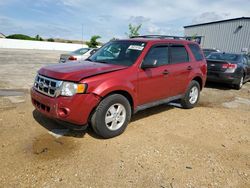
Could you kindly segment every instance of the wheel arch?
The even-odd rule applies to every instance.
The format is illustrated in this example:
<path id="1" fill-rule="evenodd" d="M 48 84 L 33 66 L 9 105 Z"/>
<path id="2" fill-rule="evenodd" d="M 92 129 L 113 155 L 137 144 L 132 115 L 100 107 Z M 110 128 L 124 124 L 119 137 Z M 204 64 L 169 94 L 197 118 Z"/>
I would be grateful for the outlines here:
<path id="1" fill-rule="evenodd" d="M 199 76 L 194 77 L 192 80 L 194 80 L 198 82 L 200 86 L 200 90 L 202 90 L 203 86 L 203 81 L 201 77 Z"/>
<path id="2" fill-rule="evenodd" d="M 132 114 L 134 110 L 134 100 L 132 96 L 128 91 L 124 90 L 115 90 L 113 91 L 112 91 L 103 96 L 102 98 L 105 98 L 113 94 L 119 94 L 123 96 L 129 101 L 131 108 Z"/>
<path id="3" fill-rule="evenodd" d="M 135 113 L 134 112 L 135 102 L 132 96 L 128 91 L 124 90 L 115 90 L 108 93 L 105 93 L 105 95 L 97 95 L 101 98 L 98 104 L 92 109 L 88 119 L 88 123 L 92 124 L 91 121 L 91 119 L 97 107 L 102 100 L 107 97 L 113 94 L 119 94 L 123 96 L 128 100 L 131 107 L 131 114 Z"/>

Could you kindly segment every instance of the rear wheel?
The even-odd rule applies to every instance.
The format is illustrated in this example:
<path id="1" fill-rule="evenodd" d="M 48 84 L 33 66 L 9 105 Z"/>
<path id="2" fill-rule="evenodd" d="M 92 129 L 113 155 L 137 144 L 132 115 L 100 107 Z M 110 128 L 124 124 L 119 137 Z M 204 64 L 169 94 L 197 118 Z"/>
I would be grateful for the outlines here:
<path id="1" fill-rule="evenodd" d="M 192 80 L 185 95 L 181 100 L 181 104 L 183 108 L 188 109 L 192 108 L 196 105 L 199 100 L 200 94 L 200 86 L 198 82 L 194 80 Z"/>
<path id="2" fill-rule="evenodd" d="M 240 79 L 238 84 L 235 85 L 235 87 L 238 91 L 239 90 L 242 88 L 244 81 L 244 76 L 242 75 Z"/>
<path id="3" fill-rule="evenodd" d="M 131 116 L 131 107 L 129 101 L 123 96 L 119 94 L 113 94 L 103 99 L 98 106 L 93 114 L 91 118 L 91 123 L 94 130 L 98 135 L 104 138 L 111 138 L 119 135 L 124 132 L 130 120 Z"/>

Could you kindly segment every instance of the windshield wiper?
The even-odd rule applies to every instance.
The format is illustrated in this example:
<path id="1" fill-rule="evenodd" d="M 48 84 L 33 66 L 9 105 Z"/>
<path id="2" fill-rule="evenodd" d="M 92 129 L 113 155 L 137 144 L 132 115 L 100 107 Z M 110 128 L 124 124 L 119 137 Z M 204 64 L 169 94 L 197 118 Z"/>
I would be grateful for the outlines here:
<path id="1" fill-rule="evenodd" d="M 91 62 L 93 61 L 89 58 L 88 58 L 84 60 L 87 61 L 91 61 Z"/>
<path id="2" fill-rule="evenodd" d="M 104 61 L 94 61 L 89 58 L 88 58 L 86 59 L 85 60 L 85 61 L 89 61 L 99 63 L 103 63 L 108 64 L 108 62 Z"/>
<path id="3" fill-rule="evenodd" d="M 94 62 L 107 64 L 109 63 L 105 61 L 96 61 Z"/>

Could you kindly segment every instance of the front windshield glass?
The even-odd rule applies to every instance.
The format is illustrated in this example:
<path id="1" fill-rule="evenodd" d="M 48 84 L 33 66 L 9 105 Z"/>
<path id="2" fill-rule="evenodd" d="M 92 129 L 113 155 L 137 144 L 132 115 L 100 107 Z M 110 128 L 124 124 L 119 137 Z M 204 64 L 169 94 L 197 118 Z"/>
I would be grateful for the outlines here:
<path id="1" fill-rule="evenodd" d="M 75 51 L 71 52 L 74 54 L 82 55 L 89 51 L 89 48 L 83 48 L 79 49 Z"/>
<path id="2" fill-rule="evenodd" d="M 211 53 L 207 58 L 207 59 L 220 60 L 232 61 L 236 61 L 238 60 L 240 56 L 237 54 L 220 53 Z"/>
<path id="3" fill-rule="evenodd" d="M 108 43 L 101 48 L 88 59 L 92 61 L 103 63 L 120 65 L 127 66 L 131 66 L 137 59 L 143 50 L 146 44 L 145 42 L 131 41 L 114 41 Z"/>
<path id="4" fill-rule="evenodd" d="M 205 56 L 206 57 L 212 53 L 211 51 L 203 51 Z"/>

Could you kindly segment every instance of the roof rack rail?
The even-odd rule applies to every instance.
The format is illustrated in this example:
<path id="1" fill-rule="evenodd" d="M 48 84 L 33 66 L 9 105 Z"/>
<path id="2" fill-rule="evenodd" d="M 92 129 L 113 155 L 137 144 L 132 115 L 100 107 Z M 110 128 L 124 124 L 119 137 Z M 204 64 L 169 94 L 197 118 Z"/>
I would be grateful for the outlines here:
<path id="1" fill-rule="evenodd" d="M 162 35 L 141 35 L 137 36 L 133 36 L 129 38 L 153 38 L 166 39 L 170 38 L 175 39 L 184 39 L 185 41 L 186 37 L 176 36 Z"/>

